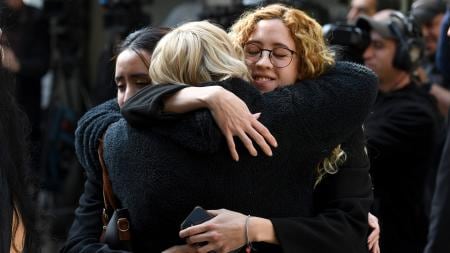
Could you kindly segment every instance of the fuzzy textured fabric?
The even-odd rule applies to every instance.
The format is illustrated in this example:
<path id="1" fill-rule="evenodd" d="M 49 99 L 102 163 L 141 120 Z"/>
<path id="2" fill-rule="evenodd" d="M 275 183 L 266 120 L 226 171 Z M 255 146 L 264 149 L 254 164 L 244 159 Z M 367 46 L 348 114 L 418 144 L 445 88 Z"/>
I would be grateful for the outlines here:
<path id="1" fill-rule="evenodd" d="M 90 173 L 101 179 L 102 171 L 98 159 L 97 150 L 99 145 L 99 141 L 102 137 L 109 125 L 117 121 L 122 118 L 118 104 L 116 99 L 112 99 L 89 110 L 78 122 L 75 134 L 75 148 L 78 159 L 83 168 L 89 168 L 85 170 L 88 174 Z"/>
<path id="2" fill-rule="evenodd" d="M 175 89 L 162 85 L 145 88 L 128 101 L 122 112 L 127 118 L 131 113 L 136 121 L 127 123 L 106 106 L 101 106 L 79 123 L 77 134 L 77 152 L 88 175 L 87 188 L 82 198 L 68 242 L 62 252 L 115 252 L 97 242 L 99 233 L 97 211 L 101 201 L 95 179 L 89 175 L 100 175 L 97 158 L 97 141 L 109 124 L 113 122 L 105 133 L 104 154 L 114 191 L 124 207 L 130 210 L 134 252 L 159 252 L 174 245 L 185 243 L 178 237 L 179 225 L 194 206 L 199 205 L 207 209 L 225 208 L 256 216 L 271 218 L 281 245 L 277 246 L 259 244 L 255 245 L 260 252 L 359 252 L 366 249 L 367 214 L 371 201 L 371 189 L 367 159 L 363 151 L 361 126 L 376 96 L 377 79 L 373 73 L 363 66 L 347 63 L 338 63 L 318 79 L 304 81 L 263 95 L 247 83 L 238 79 L 231 79 L 216 83 L 235 93 L 246 102 L 252 112 L 262 112 L 260 119 L 277 139 L 279 147 L 274 150 L 273 158 L 262 155 L 253 158 L 237 141 L 240 162 L 231 160 L 225 140 L 208 111 L 200 110 L 180 116 L 172 115 L 168 116 L 161 112 L 161 98 Z M 347 152 L 354 162 L 347 163 L 351 168 L 342 168 L 339 173 L 325 178 L 314 191 L 314 170 L 318 162 L 328 155 L 335 145 L 349 143 Z M 290 220 L 281 217 L 298 217 Z"/>
<path id="3" fill-rule="evenodd" d="M 158 97 L 153 91 L 167 88 L 155 86 L 146 88 L 130 99 L 122 111 L 126 117 L 136 111 L 142 116 L 147 114 L 150 118 L 138 119 L 146 127 L 130 128 L 125 120 L 121 120 L 111 126 L 105 137 L 105 155 L 114 189 L 122 203 L 130 209 L 132 224 L 137 238 L 135 246 L 141 250 L 160 250 L 182 242 L 177 236 L 179 224 L 196 204 L 208 209 L 225 208 L 264 217 L 312 217 L 314 213 L 313 193 L 314 169 L 318 162 L 327 156 L 335 146 L 346 141 L 362 124 L 375 98 L 376 90 L 376 79 L 372 72 L 361 66 L 349 63 L 339 63 L 319 79 L 303 81 L 297 85 L 286 87 L 267 94 L 261 94 L 247 83 L 239 79 L 229 79 L 218 84 L 233 92 L 246 102 L 252 112 L 261 112 L 260 121 L 267 126 L 280 143 L 272 158 L 264 156 L 250 157 L 242 145 L 237 146 L 242 159 L 238 162 L 232 161 L 224 141 L 209 112 L 202 110 L 186 115 L 176 122 L 171 114 L 168 121 L 158 121 L 158 113 L 162 110 L 151 106 L 163 106 L 158 101 L 168 93 L 163 91 Z M 354 245 L 346 245 L 345 249 L 356 250 Z M 210 147 L 209 153 L 204 153 L 201 147 Z M 129 122 L 134 126 L 140 126 L 139 122 Z M 166 116 L 161 112 L 161 120 Z M 212 141 L 218 146 L 211 146 Z M 199 145 L 203 140 L 204 146 Z"/>

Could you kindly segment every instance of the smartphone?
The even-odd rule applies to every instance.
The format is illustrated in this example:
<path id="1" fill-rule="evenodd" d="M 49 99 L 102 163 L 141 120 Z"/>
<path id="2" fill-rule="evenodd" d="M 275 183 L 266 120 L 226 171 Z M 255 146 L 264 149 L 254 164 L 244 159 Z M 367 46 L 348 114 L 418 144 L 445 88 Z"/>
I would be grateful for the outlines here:
<path id="1" fill-rule="evenodd" d="M 196 206 L 185 219 L 181 224 L 181 230 L 188 228 L 188 227 L 200 224 L 214 217 L 213 215 L 209 214 L 206 210 L 199 206 Z"/>

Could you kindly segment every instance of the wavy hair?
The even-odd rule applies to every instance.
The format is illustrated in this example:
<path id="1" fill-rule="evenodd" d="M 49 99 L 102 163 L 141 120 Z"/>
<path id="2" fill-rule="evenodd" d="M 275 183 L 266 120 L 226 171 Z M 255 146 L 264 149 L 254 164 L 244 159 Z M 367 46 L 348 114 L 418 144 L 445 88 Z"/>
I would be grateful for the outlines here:
<path id="1" fill-rule="evenodd" d="M 297 9 L 279 4 L 273 4 L 245 12 L 232 26 L 230 30 L 229 34 L 236 48 L 242 48 L 251 36 L 257 23 L 262 20 L 277 19 L 281 20 L 288 29 L 295 43 L 296 50 L 299 61 L 298 66 L 298 80 L 315 78 L 324 73 L 327 69 L 335 64 L 334 54 L 326 44 L 322 31 L 322 27 L 319 23 L 302 11 Z M 321 161 L 316 168 L 316 177 L 315 186 L 319 183 L 326 174 L 336 174 L 339 166 L 347 159 L 345 153 L 339 145 L 331 152 L 330 156 Z"/>
<path id="2" fill-rule="evenodd" d="M 249 81 L 250 79 L 250 74 L 244 62 L 244 55 L 242 49 L 236 49 L 225 31 L 219 27 L 207 21 L 197 21 L 183 24 L 169 33 L 160 40 L 153 53 L 149 71 L 150 76 L 154 84 L 169 83 L 181 83 L 193 85 L 197 85 L 204 82 L 213 81 L 218 81 L 233 77 L 237 77 Z"/>
<path id="3" fill-rule="evenodd" d="M 298 59 L 299 59 L 298 70 L 298 80 L 315 78 L 325 72 L 330 66 L 334 65 L 334 54 L 327 46 L 322 34 L 322 28 L 320 24 L 301 10 L 279 4 L 273 4 L 246 12 L 231 26 L 229 34 L 236 46 L 242 48 L 248 40 L 253 32 L 257 23 L 262 20 L 279 19 L 285 24 L 294 40 Z"/>

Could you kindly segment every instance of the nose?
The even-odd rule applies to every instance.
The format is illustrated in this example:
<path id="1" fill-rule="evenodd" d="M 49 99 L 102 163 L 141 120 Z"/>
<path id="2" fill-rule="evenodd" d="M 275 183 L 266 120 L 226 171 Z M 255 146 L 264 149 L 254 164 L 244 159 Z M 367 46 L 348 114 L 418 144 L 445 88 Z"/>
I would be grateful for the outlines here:
<path id="1" fill-rule="evenodd" d="M 273 66 L 270 60 L 270 52 L 268 51 L 261 51 L 261 55 L 260 57 L 255 64 L 256 66 L 268 68 L 274 67 Z"/>
<path id="2" fill-rule="evenodd" d="M 124 104 L 132 95 L 131 89 L 129 85 L 127 85 L 127 87 L 124 93 L 123 100 Z"/>
<path id="3" fill-rule="evenodd" d="M 119 107 L 122 107 L 125 102 L 125 99 L 123 95 L 118 92 L 117 97 L 117 99 Z"/>

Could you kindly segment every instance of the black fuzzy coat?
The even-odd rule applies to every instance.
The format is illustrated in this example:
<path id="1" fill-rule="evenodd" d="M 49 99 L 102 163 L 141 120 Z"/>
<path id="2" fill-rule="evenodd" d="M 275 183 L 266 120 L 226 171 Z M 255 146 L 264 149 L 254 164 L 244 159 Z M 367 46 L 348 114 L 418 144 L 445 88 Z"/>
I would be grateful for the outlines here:
<path id="1" fill-rule="evenodd" d="M 348 63 L 340 63 L 319 79 L 306 81 L 262 95 L 255 89 L 240 79 L 232 79 L 219 83 L 243 99 L 253 112 L 262 112 L 260 119 L 270 130 L 278 140 L 279 148 L 275 149 L 273 157 L 260 156 L 252 157 L 240 146 L 241 161 L 235 162 L 231 159 L 225 142 L 208 111 L 203 110 L 188 114 L 184 117 L 169 117 L 159 114 L 160 95 L 181 88 L 177 86 L 160 86 L 155 89 L 144 89 L 127 105 L 135 117 L 129 122 L 136 126 L 143 122 L 146 127 L 131 128 L 123 118 L 112 124 L 105 134 L 105 158 L 114 191 L 124 206 L 130 209 L 135 252 L 158 252 L 173 245 L 184 243 L 178 238 L 179 224 L 196 204 L 208 209 L 225 208 L 256 216 L 271 218 L 281 246 L 257 245 L 259 252 L 366 252 L 367 214 L 371 201 L 371 186 L 368 174 L 368 162 L 363 150 L 361 125 L 375 97 L 376 91 L 376 77 L 364 67 Z M 93 221 L 95 208 L 89 208 L 86 198 L 81 202 L 69 240 L 63 252 L 83 249 L 87 252 L 108 252 L 108 246 L 96 243 L 100 230 L 87 225 L 88 215 Z M 314 168 L 337 144 L 346 143 L 344 147 L 349 156 L 347 164 L 335 175 L 326 177 L 314 191 Z M 77 144 L 77 151 L 94 184 L 99 176 L 98 165 L 91 153 L 97 149 L 91 134 L 83 132 L 84 125 L 80 125 L 76 137 L 85 139 Z M 149 120 L 146 116 L 157 115 Z M 90 216 L 85 213 L 86 209 L 90 210 Z"/>

